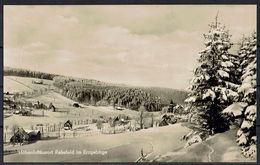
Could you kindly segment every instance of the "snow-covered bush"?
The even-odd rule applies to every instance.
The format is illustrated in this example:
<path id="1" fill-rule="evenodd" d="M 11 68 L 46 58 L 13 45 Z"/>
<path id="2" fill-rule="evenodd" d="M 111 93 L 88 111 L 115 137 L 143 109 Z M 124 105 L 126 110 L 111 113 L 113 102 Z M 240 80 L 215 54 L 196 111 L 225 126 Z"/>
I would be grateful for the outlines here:
<path id="1" fill-rule="evenodd" d="M 198 135 L 193 136 L 191 139 L 188 140 L 184 147 L 185 148 L 186 148 L 196 143 L 198 143 L 202 142 L 202 140 L 200 136 Z"/>
<path id="2" fill-rule="evenodd" d="M 192 131 L 188 133 L 189 134 L 183 136 L 182 139 L 183 140 L 187 141 L 184 147 L 185 148 L 186 148 L 196 143 L 199 143 L 205 140 L 207 140 L 205 139 L 209 137 L 209 136 L 208 132 L 201 130 L 196 131 L 192 130 Z"/>

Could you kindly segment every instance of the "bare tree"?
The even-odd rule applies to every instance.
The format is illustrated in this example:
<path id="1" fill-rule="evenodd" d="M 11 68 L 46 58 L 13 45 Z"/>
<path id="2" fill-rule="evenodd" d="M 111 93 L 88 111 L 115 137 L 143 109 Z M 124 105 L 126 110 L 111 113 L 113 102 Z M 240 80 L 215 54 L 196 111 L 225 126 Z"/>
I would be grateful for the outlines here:
<path id="1" fill-rule="evenodd" d="M 14 124 L 11 129 L 11 134 L 14 135 L 14 141 L 13 145 L 15 145 L 16 138 L 15 133 L 19 130 L 19 126 L 16 124 Z"/>
<path id="2" fill-rule="evenodd" d="M 7 142 L 6 137 L 6 133 L 9 127 L 7 124 L 5 127 L 5 136 L 4 134 L 5 138 L 5 142 Z"/>
<path id="3" fill-rule="evenodd" d="M 11 129 L 11 133 L 14 134 L 18 131 L 19 127 L 17 124 L 14 124 Z"/>
<path id="4" fill-rule="evenodd" d="M 155 114 L 151 113 L 151 127 L 153 127 L 154 121 L 154 115 Z"/>
<path id="5" fill-rule="evenodd" d="M 100 120 L 98 120 L 96 124 L 97 129 L 101 130 L 103 127 L 103 122 Z"/>
<path id="6" fill-rule="evenodd" d="M 139 108 L 139 117 L 140 121 L 139 119 L 140 123 L 140 128 L 143 129 L 144 125 L 144 117 L 145 109 L 144 105 L 141 105 Z"/>

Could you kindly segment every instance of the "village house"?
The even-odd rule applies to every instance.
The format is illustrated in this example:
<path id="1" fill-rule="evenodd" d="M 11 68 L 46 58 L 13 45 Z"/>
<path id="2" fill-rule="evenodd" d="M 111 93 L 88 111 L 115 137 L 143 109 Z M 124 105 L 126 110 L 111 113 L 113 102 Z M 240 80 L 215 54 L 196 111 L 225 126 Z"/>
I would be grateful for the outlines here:
<path id="1" fill-rule="evenodd" d="M 41 135 L 40 131 L 36 130 L 25 130 L 22 128 L 18 128 L 18 129 L 10 139 L 10 142 L 13 144 L 18 143 L 22 144 L 26 143 L 30 143 L 41 139 Z"/>
<path id="2" fill-rule="evenodd" d="M 64 128 L 65 130 L 69 130 L 72 129 L 73 124 L 72 123 L 70 120 L 66 121 L 64 124 Z"/>

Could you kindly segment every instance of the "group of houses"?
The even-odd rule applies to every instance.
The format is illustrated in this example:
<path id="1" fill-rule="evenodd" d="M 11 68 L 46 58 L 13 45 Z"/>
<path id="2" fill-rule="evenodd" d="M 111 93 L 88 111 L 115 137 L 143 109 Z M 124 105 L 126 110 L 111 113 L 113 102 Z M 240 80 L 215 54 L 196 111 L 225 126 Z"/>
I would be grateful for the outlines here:
<path id="1" fill-rule="evenodd" d="M 159 126 L 166 126 L 170 124 L 174 124 L 178 121 L 177 120 L 174 115 L 170 114 L 170 115 L 165 114 L 161 116 L 160 119 L 158 127 Z"/>
<path id="2" fill-rule="evenodd" d="M 37 124 L 34 130 L 28 130 L 21 128 L 23 127 L 18 127 L 14 132 L 11 138 L 10 139 L 10 143 L 13 144 L 26 144 L 34 142 L 41 139 L 43 131 L 43 124 Z M 73 125 L 71 121 L 69 120 L 67 120 L 64 124 L 64 129 L 67 130 L 71 130 Z"/>
<path id="3" fill-rule="evenodd" d="M 14 97 L 16 95 L 8 92 L 6 92 L 5 94 L 4 92 L 3 105 L 3 110 L 5 110 L 7 112 L 11 112 L 18 115 L 19 114 L 25 116 L 31 116 L 32 114 L 32 109 L 49 109 L 53 111 L 54 113 L 57 110 L 55 106 L 51 103 L 47 106 L 44 104 L 38 101 L 35 103 L 30 102 L 23 100 L 16 101 Z"/>
<path id="4" fill-rule="evenodd" d="M 111 127 L 117 126 L 124 125 L 128 123 L 129 123 L 130 117 L 126 115 L 116 115 L 118 116 L 110 117 L 108 118 L 108 122 Z"/>
<path id="5" fill-rule="evenodd" d="M 168 107 L 167 112 L 170 113 L 183 113 L 181 112 L 185 109 L 184 108 L 182 105 L 176 104 L 171 103 Z"/>
<path id="6" fill-rule="evenodd" d="M 6 110 L 16 109 L 17 108 L 17 104 L 16 106 L 14 99 L 14 94 L 7 92 L 4 93 L 3 102 L 3 109 Z"/>

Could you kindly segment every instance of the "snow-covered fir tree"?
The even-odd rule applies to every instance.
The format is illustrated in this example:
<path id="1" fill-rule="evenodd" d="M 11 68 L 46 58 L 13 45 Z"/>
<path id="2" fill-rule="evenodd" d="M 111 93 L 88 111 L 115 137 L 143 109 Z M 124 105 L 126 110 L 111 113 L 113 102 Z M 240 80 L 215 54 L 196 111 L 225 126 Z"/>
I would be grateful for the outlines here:
<path id="1" fill-rule="evenodd" d="M 236 70 L 239 64 L 238 56 L 232 55 L 228 52 L 232 45 L 230 38 L 231 36 L 224 26 L 217 21 L 217 16 L 215 22 L 209 25 L 209 30 L 208 34 L 204 34 L 206 48 L 199 53 L 199 66 L 195 69 L 191 87 L 190 86 L 191 92 L 189 96 L 185 101 L 188 102 L 194 107 L 198 124 L 201 128 L 207 131 L 211 134 L 213 134 L 224 131 L 228 129 L 228 124 L 225 118 L 221 115 L 222 110 L 232 103 L 233 101 L 238 99 L 238 95 L 237 90 L 239 82 L 238 74 Z"/>
<path id="2" fill-rule="evenodd" d="M 237 141 L 240 146 L 242 146 L 242 153 L 247 157 L 254 157 L 256 154 L 256 33 L 252 33 L 254 34 L 250 37 L 245 39 L 240 48 L 239 54 L 241 57 L 241 61 L 242 75 L 241 77 L 242 83 L 238 90 L 239 92 L 240 97 L 240 101 L 247 103 L 247 105 L 245 109 L 242 113 L 243 113 L 242 117 L 243 121 L 237 134 L 238 138 Z"/>

